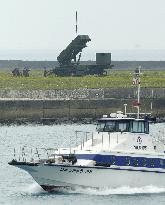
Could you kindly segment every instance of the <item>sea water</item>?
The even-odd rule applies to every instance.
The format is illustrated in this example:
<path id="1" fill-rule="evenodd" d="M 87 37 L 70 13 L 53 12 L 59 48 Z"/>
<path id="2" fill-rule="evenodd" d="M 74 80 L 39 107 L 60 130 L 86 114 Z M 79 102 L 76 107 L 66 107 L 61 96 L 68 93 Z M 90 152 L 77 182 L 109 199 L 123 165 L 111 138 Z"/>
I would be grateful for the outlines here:
<path id="1" fill-rule="evenodd" d="M 13 149 L 19 150 L 24 145 L 31 147 L 48 148 L 54 148 L 59 146 L 66 147 L 70 146 L 71 138 L 73 137 L 76 130 L 89 131 L 95 131 L 95 125 L 74 124 L 68 125 L 61 124 L 63 125 L 57 125 L 47 126 L 43 125 L 9 126 L 1 126 L 0 131 L 0 200 L 0 204 L 11 205 L 15 204 L 20 205 L 42 205 L 46 204 L 50 205 L 54 204 L 61 205 L 83 205 L 105 204 L 116 205 L 125 204 L 129 205 L 144 204 L 146 205 L 165 204 L 165 188 L 150 186 L 138 188 L 134 188 L 123 186 L 114 189 L 112 188 L 104 188 L 100 189 L 88 188 L 62 189 L 56 192 L 50 193 L 45 192 L 32 178 L 29 174 L 22 170 L 12 166 L 8 166 L 8 162 L 13 158 Z M 153 124 L 151 127 L 151 132 L 156 136 L 164 135 L 165 124 Z"/>

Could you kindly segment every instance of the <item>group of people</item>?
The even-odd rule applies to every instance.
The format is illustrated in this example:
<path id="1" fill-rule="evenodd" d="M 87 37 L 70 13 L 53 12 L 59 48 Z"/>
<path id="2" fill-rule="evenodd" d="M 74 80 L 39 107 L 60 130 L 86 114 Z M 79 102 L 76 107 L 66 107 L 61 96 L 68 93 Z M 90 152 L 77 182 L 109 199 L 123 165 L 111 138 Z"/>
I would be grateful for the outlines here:
<path id="1" fill-rule="evenodd" d="M 23 71 L 20 71 L 19 68 L 15 68 L 12 72 L 13 76 L 18 77 L 24 76 L 25 77 L 29 77 L 29 73 L 30 69 L 28 67 L 24 67 Z"/>

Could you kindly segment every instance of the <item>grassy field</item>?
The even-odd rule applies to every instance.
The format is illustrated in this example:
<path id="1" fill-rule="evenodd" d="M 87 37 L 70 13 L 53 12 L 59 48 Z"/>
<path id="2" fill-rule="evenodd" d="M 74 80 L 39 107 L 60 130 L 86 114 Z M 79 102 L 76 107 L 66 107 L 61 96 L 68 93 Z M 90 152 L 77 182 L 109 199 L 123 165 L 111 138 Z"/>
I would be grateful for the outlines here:
<path id="1" fill-rule="evenodd" d="M 5 89 L 10 90 L 42 90 L 63 89 L 67 89 L 90 88 L 119 88 L 121 87 L 128 88 L 132 86 L 132 72 L 134 71 L 118 71 L 112 70 L 109 76 L 104 76 L 100 77 L 96 76 L 72 77 L 57 77 L 55 76 L 43 77 L 43 71 L 39 70 L 34 70 L 30 72 L 30 77 L 24 78 L 26 77 L 13 77 L 9 71 L 1 71 L 0 74 L 0 89 L 3 90 Z M 141 79 L 141 86 L 144 87 L 150 87 L 165 88 L 165 71 L 144 71 L 142 76 Z"/>

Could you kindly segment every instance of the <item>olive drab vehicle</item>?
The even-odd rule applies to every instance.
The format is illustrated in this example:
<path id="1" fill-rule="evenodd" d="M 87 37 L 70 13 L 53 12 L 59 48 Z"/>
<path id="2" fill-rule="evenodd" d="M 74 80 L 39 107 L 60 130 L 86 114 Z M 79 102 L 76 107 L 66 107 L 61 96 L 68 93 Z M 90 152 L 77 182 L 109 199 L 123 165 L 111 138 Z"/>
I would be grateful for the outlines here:
<path id="1" fill-rule="evenodd" d="M 111 61 L 111 53 L 96 53 L 96 63 L 91 65 L 82 65 L 80 59 L 81 59 L 82 51 L 86 46 L 87 48 L 87 43 L 91 40 L 88 35 L 78 35 L 59 55 L 57 58 L 58 62 L 59 65 L 53 69 L 49 71 L 44 70 L 44 74 L 45 78 L 46 76 L 54 74 L 58 76 L 74 76 L 93 75 L 105 75 L 107 74 L 106 69 L 112 68 Z"/>

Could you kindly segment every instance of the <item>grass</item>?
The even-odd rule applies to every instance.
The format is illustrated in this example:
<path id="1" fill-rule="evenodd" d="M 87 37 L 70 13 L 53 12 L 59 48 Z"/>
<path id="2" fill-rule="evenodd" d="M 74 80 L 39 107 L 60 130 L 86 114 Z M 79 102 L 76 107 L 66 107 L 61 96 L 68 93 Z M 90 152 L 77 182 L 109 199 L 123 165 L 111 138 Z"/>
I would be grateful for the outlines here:
<path id="1" fill-rule="evenodd" d="M 118 71 L 112 70 L 110 74 L 111 75 L 98 77 L 98 76 L 71 77 L 57 77 L 55 76 L 43 77 L 43 71 L 39 70 L 32 70 L 30 73 L 30 77 L 24 78 L 26 77 L 13 77 L 10 72 L 11 71 L 1 71 L 0 74 L 0 90 L 44 90 L 63 89 L 67 89 L 90 88 L 122 88 L 120 87 L 128 88 L 132 87 L 132 72 L 134 71 Z M 144 71 L 142 76 L 141 79 L 141 86 L 144 87 L 148 87 L 165 88 L 165 71 Z"/>

